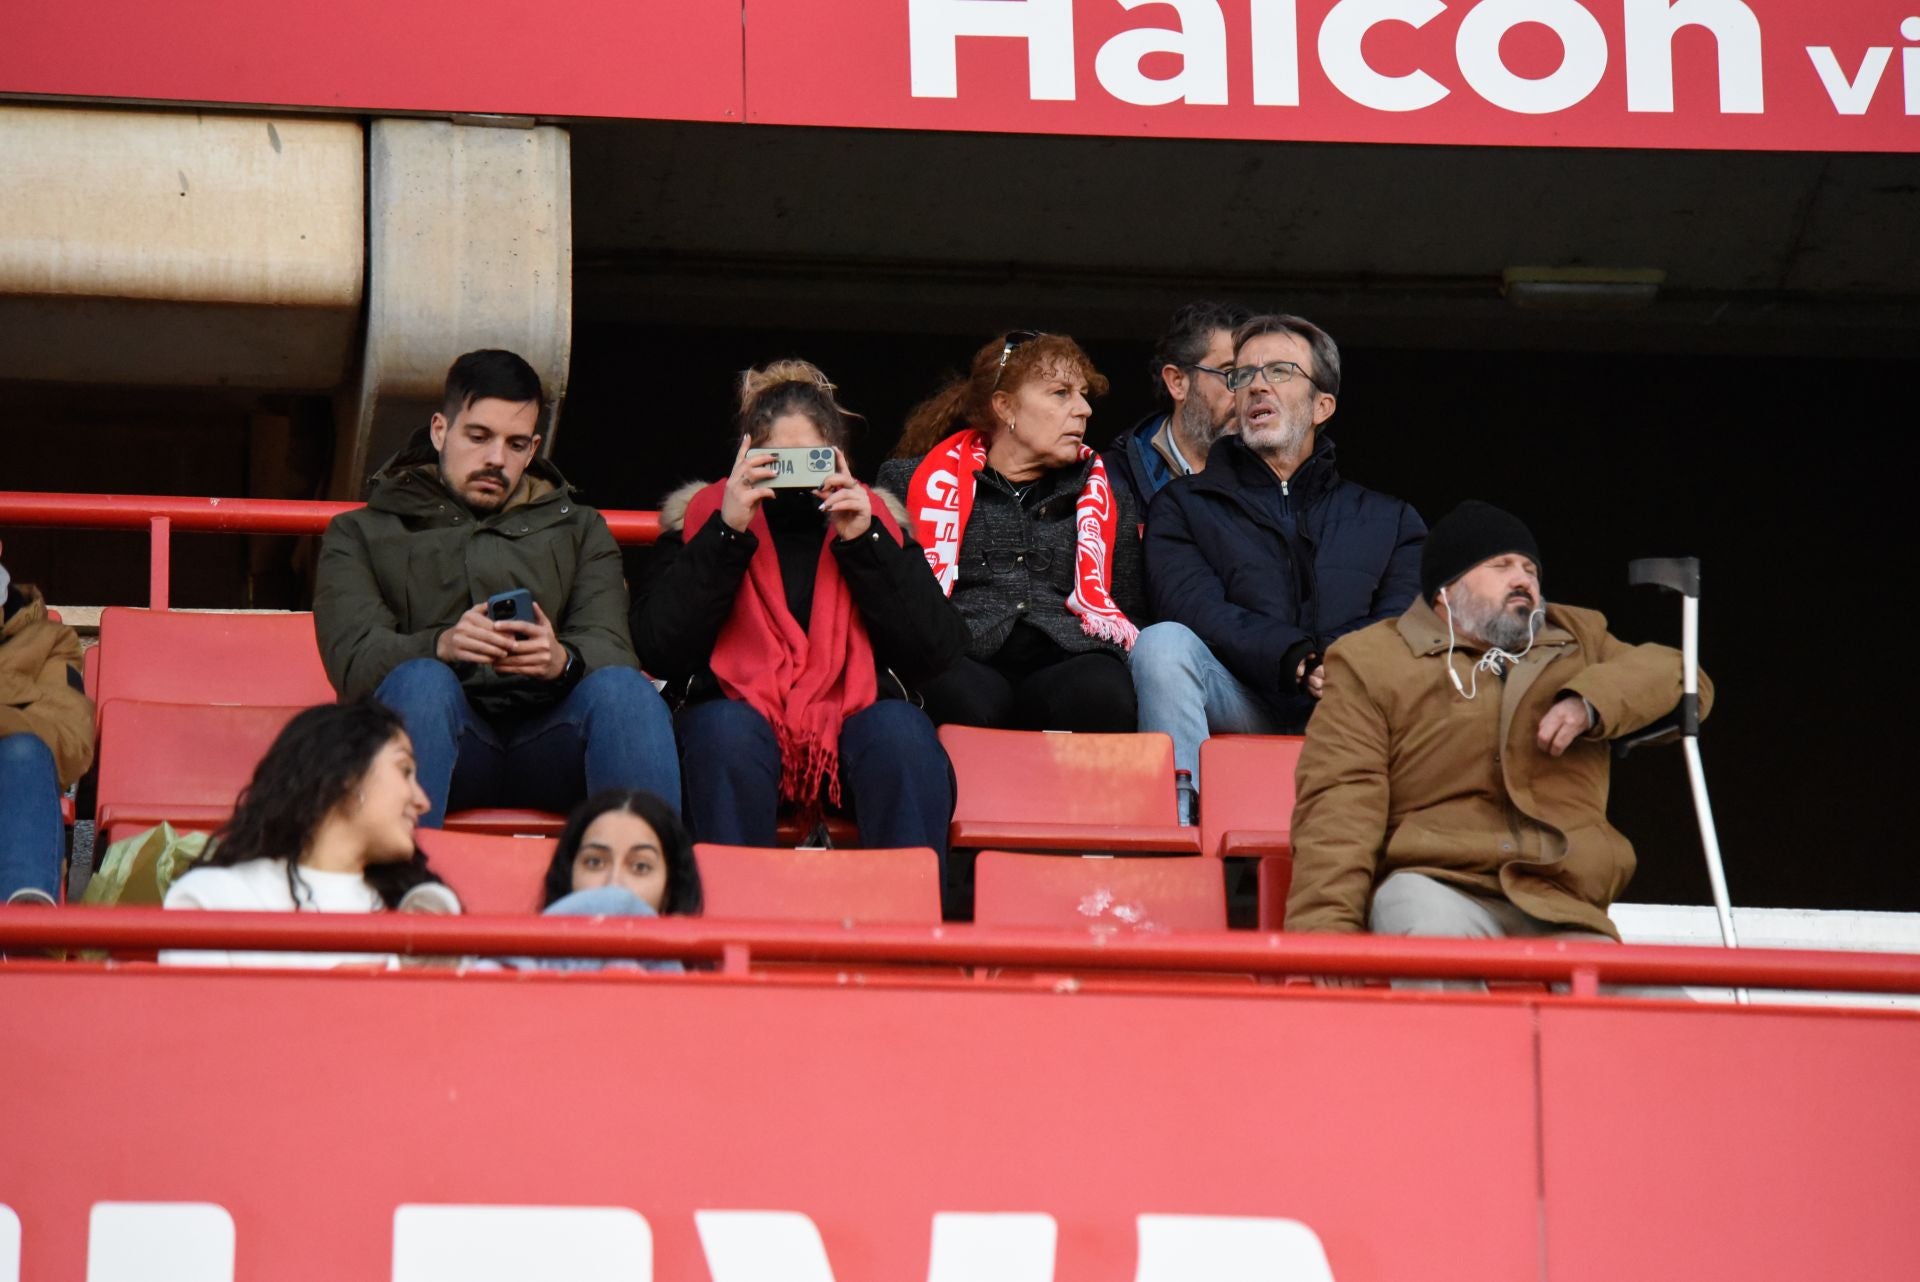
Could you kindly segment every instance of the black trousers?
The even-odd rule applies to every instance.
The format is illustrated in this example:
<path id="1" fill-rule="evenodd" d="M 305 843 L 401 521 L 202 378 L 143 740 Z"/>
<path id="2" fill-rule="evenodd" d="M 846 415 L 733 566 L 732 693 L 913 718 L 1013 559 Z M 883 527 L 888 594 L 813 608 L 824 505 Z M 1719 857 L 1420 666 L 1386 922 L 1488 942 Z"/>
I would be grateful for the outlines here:
<path id="1" fill-rule="evenodd" d="M 1018 623 L 999 652 L 988 662 L 965 658 L 921 689 L 927 714 L 938 724 L 957 724 L 1006 729 L 1131 733 L 1138 729 L 1134 688 L 1125 658 L 1106 649 L 1069 654 L 1038 629 Z"/>

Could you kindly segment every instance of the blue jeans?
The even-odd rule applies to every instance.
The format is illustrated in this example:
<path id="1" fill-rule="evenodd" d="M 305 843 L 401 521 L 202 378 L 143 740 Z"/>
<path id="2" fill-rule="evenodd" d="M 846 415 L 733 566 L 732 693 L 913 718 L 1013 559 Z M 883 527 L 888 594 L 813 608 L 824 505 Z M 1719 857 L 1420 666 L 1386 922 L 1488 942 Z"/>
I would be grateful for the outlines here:
<path id="1" fill-rule="evenodd" d="M 0 903 L 20 890 L 37 890 L 56 900 L 63 844 L 57 770 L 52 752 L 36 734 L 21 732 L 0 737 Z"/>
<path id="2" fill-rule="evenodd" d="M 871 848 L 931 847 L 937 854 L 944 872 L 956 790 L 951 766 L 926 713 L 902 699 L 882 699 L 844 720 L 839 739 L 842 794 L 855 818 L 863 846 Z M 776 845 L 780 755 L 771 725 L 745 702 L 720 697 L 683 708 L 677 720 L 687 790 L 686 815 L 695 840 L 717 844 L 769 847 Z"/>
<path id="3" fill-rule="evenodd" d="M 1176 769 L 1189 770 L 1197 792 L 1200 788 L 1199 748 L 1211 733 L 1284 733 L 1287 729 L 1269 704 L 1222 665 L 1192 630 L 1179 623 L 1161 622 L 1142 630 L 1129 658 L 1137 698 L 1139 730 L 1165 732 L 1173 740 Z"/>
<path id="4" fill-rule="evenodd" d="M 635 668 L 605 668 L 586 675 L 556 706 L 505 726 L 494 726 L 475 713 L 451 667 L 435 659 L 416 659 L 399 665 L 382 680 L 374 696 L 400 715 L 414 746 L 419 780 L 433 805 L 420 826 L 438 829 L 450 808 L 520 806 L 565 812 L 593 793 L 612 788 L 642 789 L 656 793 L 678 809 L 681 785 L 669 711 L 652 684 Z"/>

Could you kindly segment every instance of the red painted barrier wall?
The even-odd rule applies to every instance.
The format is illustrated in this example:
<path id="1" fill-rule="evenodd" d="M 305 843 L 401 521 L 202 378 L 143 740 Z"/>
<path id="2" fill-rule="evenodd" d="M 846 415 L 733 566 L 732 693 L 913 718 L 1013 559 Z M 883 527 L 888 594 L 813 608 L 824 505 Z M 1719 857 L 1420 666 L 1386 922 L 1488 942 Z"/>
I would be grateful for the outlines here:
<path id="1" fill-rule="evenodd" d="M 251 0 L 94 0 L 86 5 L 24 5 L 0 45 L 0 93 L 415 111 L 679 118 L 841 126 L 1147 136 L 1491 145 L 1914 152 L 1920 149 L 1920 14 L 1909 0 L 1858 0 L 1822 6 L 1795 0 L 1048 0 L 573 0 L 535 11 L 494 0 L 261 4 Z"/>
<path id="2" fill-rule="evenodd" d="M 232 1216 L 237 1279 L 389 1278 L 397 1206 L 456 1203 L 633 1208 L 651 1229 L 654 1278 L 706 1282 L 696 1211 L 796 1211 L 817 1227 L 837 1282 L 886 1282 L 927 1276 L 932 1218 L 939 1212 L 1029 1212 L 1053 1217 L 1058 1282 L 1134 1278 L 1142 1214 L 1294 1220 L 1339 1281 L 1536 1279 L 1561 1278 L 1900 1278 L 1920 1255 L 1920 1100 L 1909 1087 L 1920 1052 L 1920 1020 L 1903 1015 L 1261 990 L 1174 995 L 661 978 L 124 972 L 18 965 L 0 970 L 0 1113 L 0 1202 L 18 1214 L 23 1279 L 83 1277 L 92 1206 L 111 1201 L 214 1202 Z M 1249 1276 L 1314 1277 L 1299 1251 Z"/>
<path id="3" fill-rule="evenodd" d="M 291 0 L 280 4 L 251 0 L 89 0 L 85 3 L 11 5 L 0 50 L 0 92 L 392 111 L 621 116 L 707 120 L 740 119 L 742 34 L 739 6 L 726 0 L 564 0 L 546 7 L 503 0 Z"/>

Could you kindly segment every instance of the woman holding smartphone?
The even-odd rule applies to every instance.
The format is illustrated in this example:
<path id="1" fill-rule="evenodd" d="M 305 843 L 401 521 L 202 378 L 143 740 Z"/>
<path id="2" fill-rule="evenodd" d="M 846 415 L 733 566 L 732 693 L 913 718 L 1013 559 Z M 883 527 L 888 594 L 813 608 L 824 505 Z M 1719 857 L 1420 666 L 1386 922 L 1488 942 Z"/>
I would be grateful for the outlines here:
<path id="1" fill-rule="evenodd" d="M 662 504 L 662 535 L 632 610 L 632 634 L 644 667 L 682 701 L 677 720 L 688 825 L 698 842 L 775 846 L 778 809 L 784 802 L 813 817 L 827 804 L 851 810 L 866 847 L 932 847 L 944 862 L 954 796 L 951 768 L 914 691 L 958 660 L 968 642 L 965 626 L 931 574 L 901 515 L 851 476 L 846 459 L 848 419 L 824 373 L 806 361 L 788 360 L 745 372 L 741 380 L 734 465 L 725 480 L 679 489 Z"/>

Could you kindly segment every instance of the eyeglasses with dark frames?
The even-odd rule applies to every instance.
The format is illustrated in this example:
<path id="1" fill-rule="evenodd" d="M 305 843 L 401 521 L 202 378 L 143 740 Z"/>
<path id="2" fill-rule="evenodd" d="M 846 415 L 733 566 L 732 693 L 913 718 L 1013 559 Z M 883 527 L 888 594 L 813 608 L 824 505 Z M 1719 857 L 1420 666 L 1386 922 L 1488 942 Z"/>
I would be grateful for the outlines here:
<path id="1" fill-rule="evenodd" d="M 1029 330 L 1024 329 L 1011 331 L 1006 335 L 999 358 L 992 390 L 997 390 L 1005 368 L 1012 353 L 1017 347 L 1045 336 L 1043 331 Z"/>
<path id="2" fill-rule="evenodd" d="M 1218 368 L 1195 362 L 1176 362 L 1176 367 L 1210 374 L 1218 377 L 1230 387 L 1232 386 L 1232 370 Z"/>
<path id="3" fill-rule="evenodd" d="M 1325 388 L 1298 363 L 1288 360 L 1277 360 L 1258 365 L 1235 366 L 1226 372 L 1227 385 L 1231 390 L 1238 391 L 1250 386 L 1256 376 L 1263 376 L 1270 385 L 1276 388 L 1291 381 L 1296 377 L 1303 377 L 1317 389 L 1324 392 Z"/>

